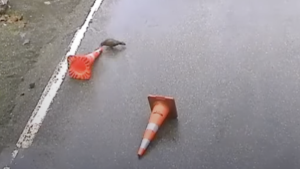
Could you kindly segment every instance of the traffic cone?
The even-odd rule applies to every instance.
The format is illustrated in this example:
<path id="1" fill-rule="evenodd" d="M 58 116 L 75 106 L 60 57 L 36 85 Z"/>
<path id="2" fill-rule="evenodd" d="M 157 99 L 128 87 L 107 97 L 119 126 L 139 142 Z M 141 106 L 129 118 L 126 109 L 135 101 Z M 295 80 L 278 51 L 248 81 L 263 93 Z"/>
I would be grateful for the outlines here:
<path id="1" fill-rule="evenodd" d="M 167 118 L 177 118 L 177 112 L 174 98 L 173 97 L 169 97 L 156 95 L 149 95 L 148 98 L 151 110 L 151 114 L 149 119 L 148 124 L 144 133 L 143 138 L 138 151 L 138 157 L 140 158 L 145 152 L 150 143 L 154 138 L 159 128 Z"/>
<path id="2" fill-rule="evenodd" d="M 68 56 L 67 60 L 68 62 L 68 68 L 69 76 L 75 79 L 83 80 L 87 80 L 90 79 L 92 72 L 92 67 L 95 60 L 95 59 L 99 57 L 103 50 L 101 47 L 93 52 L 85 55 L 72 55 Z"/>

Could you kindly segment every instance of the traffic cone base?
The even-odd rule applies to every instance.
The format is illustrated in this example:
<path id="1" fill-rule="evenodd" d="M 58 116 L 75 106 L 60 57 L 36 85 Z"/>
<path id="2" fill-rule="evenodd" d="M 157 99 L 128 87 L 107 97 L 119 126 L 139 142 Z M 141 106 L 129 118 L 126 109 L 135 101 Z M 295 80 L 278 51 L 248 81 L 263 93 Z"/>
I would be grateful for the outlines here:
<path id="1" fill-rule="evenodd" d="M 67 60 L 68 62 L 68 68 L 69 76 L 75 79 L 83 80 L 87 80 L 91 78 L 93 64 L 96 58 L 100 57 L 99 56 L 102 52 L 102 48 L 100 48 L 98 49 L 92 53 L 85 55 L 72 55 L 68 56 Z"/>
<path id="2" fill-rule="evenodd" d="M 175 104 L 174 98 L 157 95 L 149 95 L 148 98 L 151 110 L 151 114 L 149 119 L 148 124 L 144 133 L 143 138 L 138 151 L 138 157 L 140 158 L 145 152 L 150 143 L 154 138 L 159 128 L 167 118 L 177 118 L 177 112 Z"/>
<path id="3" fill-rule="evenodd" d="M 167 117 L 167 118 L 171 118 L 173 119 L 178 117 L 175 101 L 173 97 L 169 97 L 158 95 L 150 95 L 149 94 L 148 99 L 150 106 L 150 107 L 152 111 L 154 107 L 159 103 L 160 103 L 166 104 L 167 107 L 169 107 L 170 111 Z"/>

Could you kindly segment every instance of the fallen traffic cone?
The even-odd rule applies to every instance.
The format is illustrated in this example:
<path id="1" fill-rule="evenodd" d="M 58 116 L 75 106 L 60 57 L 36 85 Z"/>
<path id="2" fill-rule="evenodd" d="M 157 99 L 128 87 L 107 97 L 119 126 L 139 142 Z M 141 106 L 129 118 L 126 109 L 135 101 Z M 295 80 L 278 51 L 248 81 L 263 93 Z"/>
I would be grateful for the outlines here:
<path id="1" fill-rule="evenodd" d="M 145 152 L 150 143 L 154 138 L 160 126 L 162 125 L 166 118 L 177 118 L 177 112 L 175 103 L 174 98 L 170 97 L 162 96 L 149 95 L 148 98 L 151 110 L 151 113 L 148 124 L 144 133 L 143 138 L 138 151 L 138 157 L 140 158 Z"/>
<path id="2" fill-rule="evenodd" d="M 75 79 L 83 80 L 87 80 L 90 79 L 92 72 L 92 67 L 95 60 L 95 59 L 99 57 L 103 50 L 101 47 L 93 52 L 85 55 L 70 55 L 67 60 L 68 62 L 68 68 L 69 76 Z"/>

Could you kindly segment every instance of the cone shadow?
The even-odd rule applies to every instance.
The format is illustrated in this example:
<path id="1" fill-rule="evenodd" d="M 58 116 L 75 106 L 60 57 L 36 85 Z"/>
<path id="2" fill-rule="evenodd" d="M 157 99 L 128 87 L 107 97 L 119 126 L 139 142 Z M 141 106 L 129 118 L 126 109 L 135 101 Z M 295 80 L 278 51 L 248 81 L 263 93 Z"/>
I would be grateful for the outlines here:
<path id="1" fill-rule="evenodd" d="M 162 141 L 165 142 L 172 143 L 176 143 L 179 135 L 178 128 L 178 120 L 177 118 L 175 119 L 169 119 L 161 126 L 157 132 L 155 139 L 150 143 L 148 148 L 147 149 L 145 153 L 142 157 L 139 157 L 139 159 L 141 159 L 146 156 L 147 156 L 147 154 L 151 153 L 152 150 L 155 150 L 156 145 L 161 143 Z"/>

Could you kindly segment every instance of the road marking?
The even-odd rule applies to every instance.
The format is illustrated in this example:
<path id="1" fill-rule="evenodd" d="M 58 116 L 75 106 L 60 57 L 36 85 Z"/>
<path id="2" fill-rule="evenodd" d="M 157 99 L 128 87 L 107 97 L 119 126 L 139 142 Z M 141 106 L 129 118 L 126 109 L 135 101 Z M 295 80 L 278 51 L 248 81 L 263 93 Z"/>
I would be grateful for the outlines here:
<path id="1" fill-rule="evenodd" d="M 28 148 L 32 144 L 33 140 L 41 125 L 53 100 L 57 93 L 63 81 L 68 69 L 67 60 L 67 56 L 75 54 L 79 47 L 83 38 L 95 13 L 100 7 L 103 1 L 104 0 L 95 0 L 85 21 L 81 28 L 77 31 L 69 47 L 70 48 L 65 57 L 61 61 L 57 67 L 43 92 L 43 93 L 29 120 L 24 129 L 16 145 L 19 148 Z"/>

